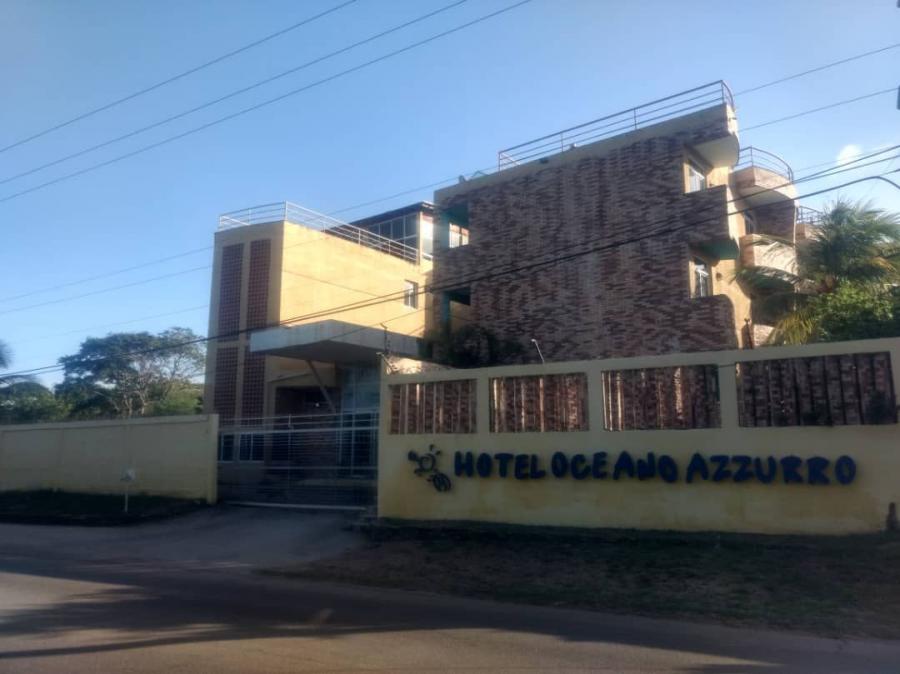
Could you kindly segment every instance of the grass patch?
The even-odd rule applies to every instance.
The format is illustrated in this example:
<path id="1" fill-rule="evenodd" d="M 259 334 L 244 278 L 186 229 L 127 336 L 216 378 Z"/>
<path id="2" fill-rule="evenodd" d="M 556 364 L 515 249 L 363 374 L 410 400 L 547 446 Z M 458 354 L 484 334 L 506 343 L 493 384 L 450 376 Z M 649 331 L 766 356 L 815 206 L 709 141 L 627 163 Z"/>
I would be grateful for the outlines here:
<path id="1" fill-rule="evenodd" d="M 193 511 L 204 506 L 201 502 L 160 496 L 130 495 L 128 513 L 123 512 L 124 499 L 122 495 L 77 493 L 51 490 L 35 490 L 31 491 L 13 491 L 0 493 L 0 521 L 9 522 L 43 524 L 69 524 L 103 526 L 128 524 L 170 517 Z"/>
<path id="2" fill-rule="evenodd" d="M 491 530 L 375 528 L 366 547 L 340 556 L 273 571 L 280 574 L 312 579 L 455 594 L 513 602 L 572 607 L 660 617 L 717 622 L 734 625 L 796 630 L 828 636 L 900 638 L 900 537 L 888 534 L 831 538 L 618 532 L 564 533 L 516 528 Z"/>

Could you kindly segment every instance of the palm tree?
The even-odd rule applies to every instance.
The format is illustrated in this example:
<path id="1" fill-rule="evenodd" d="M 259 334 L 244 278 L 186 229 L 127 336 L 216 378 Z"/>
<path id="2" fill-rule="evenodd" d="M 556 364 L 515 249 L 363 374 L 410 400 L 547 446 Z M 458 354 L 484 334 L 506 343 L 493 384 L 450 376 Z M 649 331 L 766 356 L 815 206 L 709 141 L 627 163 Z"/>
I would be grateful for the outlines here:
<path id="1" fill-rule="evenodd" d="M 8 345 L 0 339 L 0 370 L 4 370 L 9 368 L 12 362 L 11 351 Z M 0 374 L 0 388 L 8 386 L 12 384 L 27 381 L 32 381 L 30 377 L 17 375 L 4 375 Z"/>
<path id="2" fill-rule="evenodd" d="M 854 203 L 839 199 L 826 210 L 820 221 L 795 242 L 770 236 L 761 236 L 756 244 L 770 246 L 769 250 L 773 255 L 791 249 L 795 261 L 787 270 L 763 265 L 745 268 L 736 273 L 736 277 L 749 291 L 754 300 L 754 310 L 761 323 L 771 323 L 775 326 L 768 342 L 795 344 L 808 342 L 816 337 L 819 327 L 816 320 L 816 299 L 835 292 L 846 284 L 885 292 L 900 281 L 900 215 L 873 208 L 867 203 Z"/>

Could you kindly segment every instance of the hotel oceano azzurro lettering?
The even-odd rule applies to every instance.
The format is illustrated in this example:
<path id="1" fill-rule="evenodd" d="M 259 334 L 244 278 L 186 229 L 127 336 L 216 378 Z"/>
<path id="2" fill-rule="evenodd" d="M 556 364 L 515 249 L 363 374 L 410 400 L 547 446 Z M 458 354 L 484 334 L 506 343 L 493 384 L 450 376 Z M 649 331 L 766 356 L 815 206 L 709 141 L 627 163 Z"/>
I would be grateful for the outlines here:
<path id="1" fill-rule="evenodd" d="M 576 453 L 554 452 L 548 462 L 538 454 L 502 452 L 496 453 L 458 451 L 454 453 L 453 472 L 457 478 L 493 478 L 523 480 L 564 479 L 587 480 L 645 480 L 658 479 L 668 483 L 684 482 L 689 484 L 701 481 L 740 483 L 755 481 L 766 484 L 849 485 L 855 480 L 857 471 L 856 462 L 849 456 L 843 455 L 834 460 L 819 456 L 802 457 L 793 455 L 753 457 L 740 454 L 693 454 L 684 466 L 671 456 L 649 452 L 633 456 L 628 450 L 612 454 L 605 451 Z"/>

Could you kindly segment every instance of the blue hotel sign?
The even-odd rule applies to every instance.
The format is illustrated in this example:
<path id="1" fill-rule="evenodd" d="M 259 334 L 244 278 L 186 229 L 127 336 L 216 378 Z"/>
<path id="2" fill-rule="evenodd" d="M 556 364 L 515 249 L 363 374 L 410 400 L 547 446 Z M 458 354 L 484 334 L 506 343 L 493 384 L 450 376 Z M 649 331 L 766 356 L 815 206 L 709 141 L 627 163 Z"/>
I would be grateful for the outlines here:
<path id="1" fill-rule="evenodd" d="M 683 466 L 670 455 L 649 452 L 634 456 L 626 450 L 614 454 L 604 451 L 569 453 L 558 451 L 553 453 L 548 464 L 539 454 L 502 452 L 498 453 L 456 451 L 453 460 L 453 474 L 458 478 L 494 478 L 526 481 L 551 479 L 598 480 L 619 481 L 633 479 L 641 481 L 659 479 L 667 483 L 708 481 L 719 483 L 742 483 L 755 481 L 763 484 L 848 485 L 855 480 L 857 469 L 855 460 L 845 455 L 833 460 L 819 456 L 803 458 L 796 455 L 755 457 L 739 454 L 715 454 L 707 456 L 695 452 Z M 451 487 L 451 478 L 438 468 L 441 452 L 432 445 L 426 453 L 409 452 L 408 459 L 416 464 L 414 473 L 427 479 L 437 491 L 448 491 Z"/>

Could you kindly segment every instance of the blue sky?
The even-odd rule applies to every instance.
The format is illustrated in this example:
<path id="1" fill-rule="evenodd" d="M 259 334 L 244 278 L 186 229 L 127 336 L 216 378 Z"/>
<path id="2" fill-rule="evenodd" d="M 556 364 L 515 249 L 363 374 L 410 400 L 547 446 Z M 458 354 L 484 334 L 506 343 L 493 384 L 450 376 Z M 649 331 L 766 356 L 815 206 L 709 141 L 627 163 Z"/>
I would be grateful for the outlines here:
<path id="1" fill-rule="evenodd" d="M 205 335 L 210 253 L 206 250 L 119 275 L 18 299 L 12 297 L 211 245 L 218 213 L 256 204 L 287 200 L 327 213 L 492 165 L 498 149 L 716 79 L 725 79 L 736 91 L 897 41 L 900 13 L 894 0 L 763 0 L 751 3 L 643 1 L 535 0 L 529 4 L 456 34 L 250 114 L 116 164 L 0 204 L 0 337 L 12 346 L 16 370 L 47 365 L 74 351 L 86 336 L 121 330 L 158 330 L 181 324 Z M 2 0 L 0 8 L 1 147 L 339 4 L 339 0 L 149 2 Z M 361 0 L 324 18 L 166 87 L 0 155 L 0 180 L 206 101 L 443 6 L 451 0 Z M 0 186 L 0 198 L 126 152 L 309 83 L 507 5 L 514 0 L 470 0 L 423 23 L 166 126 L 64 164 Z M 801 174 L 803 168 L 900 142 L 900 115 L 895 94 L 886 95 L 741 134 L 742 142 L 777 152 Z M 737 98 L 739 124 L 744 127 L 900 84 L 900 48 Z M 870 184 L 844 190 L 846 197 L 874 199 L 883 207 L 900 211 L 900 191 Z M 340 214 L 353 219 L 432 196 L 425 190 Z M 806 184 L 819 189 L 857 176 L 848 173 L 837 179 Z M 108 293 L 104 289 L 131 282 L 137 285 Z M 140 281 L 165 274 L 171 277 L 142 285 Z M 867 169 L 900 168 L 900 161 Z M 806 201 L 815 207 L 834 194 Z"/>

